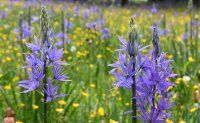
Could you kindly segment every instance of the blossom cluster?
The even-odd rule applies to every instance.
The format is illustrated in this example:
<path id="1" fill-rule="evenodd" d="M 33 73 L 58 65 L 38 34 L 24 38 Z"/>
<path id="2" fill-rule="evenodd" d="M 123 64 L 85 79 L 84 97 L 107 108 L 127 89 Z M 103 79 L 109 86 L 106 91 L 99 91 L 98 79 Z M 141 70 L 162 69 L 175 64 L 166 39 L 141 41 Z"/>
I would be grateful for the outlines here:
<path id="1" fill-rule="evenodd" d="M 50 38 L 51 31 L 48 26 L 47 15 L 47 11 L 44 7 L 42 10 L 41 22 L 42 34 L 42 38 L 40 43 L 39 44 L 38 39 L 35 35 L 34 40 L 34 44 L 28 43 L 26 43 L 26 46 L 33 52 L 25 56 L 26 57 L 27 65 L 23 67 L 27 72 L 29 76 L 29 80 L 23 80 L 19 82 L 19 86 L 25 89 L 22 93 L 26 93 L 32 91 L 37 91 L 44 95 L 47 95 L 46 101 L 44 102 L 48 102 L 56 98 L 66 96 L 66 94 L 61 94 L 57 92 L 58 90 L 58 84 L 62 81 L 67 81 L 68 77 L 64 75 L 64 73 L 62 70 L 62 66 L 67 64 L 66 63 L 59 60 L 62 58 L 63 53 L 63 49 L 58 50 L 56 46 L 53 45 L 51 37 Z M 55 85 L 53 88 L 53 83 L 55 83 Z M 52 73 L 54 75 L 49 75 Z"/>
<path id="2" fill-rule="evenodd" d="M 109 65 L 115 68 L 109 72 L 116 77 L 116 82 L 112 85 L 119 87 L 123 87 L 132 90 L 133 88 L 133 84 L 137 85 L 135 89 L 137 94 L 132 98 L 137 100 L 137 108 L 139 108 L 139 115 L 133 116 L 142 120 L 148 123 L 156 123 L 165 122 L 165 118 L 170 118 L 170 113 L 166 111 L 173 106 L 174 102 L 170 104 L 170 94 L 167 89 L 171 86 L 174 86 L 174 84 L 169 82 L 169 78 L 176 76 L 176 74 L 172 74 L 172 69 L 170 65 L 171 60 L 165 60 L 165 53 L 161 53 L 161 49 L 160 47 L 159 40 L 158 31 L 156 27 L 153 28 L 153 36 L 152 40 L 154 49 L 149 51 L 150 52 L 143 57 L 141 52 L 145 47 L 141 48 L 138 44 L 136 29 L 137 31 L 136 25 L 131 25 L 131 30 L 129 35 L 129 43 L 120 37 L 118 37 L 121 43 L 122 43 L 121 47 L 118 51 L 119 53 L 119 57 L 117 62 Z M 136 32 L 132 33 L 132 29 Z M 133 108 L 132 110 L 131 112 L 133 112 Z"/>

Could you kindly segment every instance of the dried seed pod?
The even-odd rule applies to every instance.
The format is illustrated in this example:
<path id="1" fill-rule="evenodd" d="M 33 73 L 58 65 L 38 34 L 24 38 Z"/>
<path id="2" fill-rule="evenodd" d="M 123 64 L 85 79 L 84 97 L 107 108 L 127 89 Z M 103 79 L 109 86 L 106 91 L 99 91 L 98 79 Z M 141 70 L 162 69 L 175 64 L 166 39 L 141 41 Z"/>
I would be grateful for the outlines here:
<path id="1" fill-rule="evenodd" d="M 5 117 L 15 117 L 15 113 L 10 107 L 6 109 L 5 112 Z"/>
<path id="2" fill-rule="evenodd" d="M 195 90 L 194 94 L 194 98 L 195 102 L 198 102 L 199 100 L 199 90 Z"/>

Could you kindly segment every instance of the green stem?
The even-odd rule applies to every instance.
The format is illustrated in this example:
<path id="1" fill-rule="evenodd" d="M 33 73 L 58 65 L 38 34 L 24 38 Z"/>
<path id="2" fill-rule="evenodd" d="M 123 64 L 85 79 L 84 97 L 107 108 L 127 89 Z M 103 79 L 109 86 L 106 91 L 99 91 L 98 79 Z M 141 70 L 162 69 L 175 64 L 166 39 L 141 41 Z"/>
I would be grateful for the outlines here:
<path id="1" fill-rule="evenodd" d="M 196 65 L 198 65 L 198 32 L 199 34 L 198 27 L 198 18 L 197 20 L 196 23 L 197 21 L 196 30 L 196 43 L 195 41 L 196 45 L 195 49 L 196 47 L 196 55 L 195 53 L 196 57 Z"/>
<path id="2" fill-rule="evenodd" d="M 43 82 L 45 90 L 47 87 L 47 72 L 46 59 L 46 55 L 45 53 L 44 67 L 43 73 L 45 76 Z M 44 90 L 44 123 L 47 123 L 47 102 L 46 104 L 47 95 Z"/>
<path id="3" fill-rule="evenodd" d="M 132 87 L 132 98 L 133 98 L 135 99 L 132 99 L 132 123 L 137 123 L 137 121 L 136 117 L 133 117 L 137 115 L 137 111 L 135 110 L 137 110 L 136 103 L 136 99 L 134 97 L 136 96 L 136 88 L 135 75 L 132 77 L 133 82 Z M 135 71 L 135 64 L 134 62 L 132 71 Z M 133 56 L 133 58 L 134 58 L 134 57 Z"/>
<path id="4" fill-rule="evenodd" d="M 61 16 L 61 29 L 63 34 L 62 38 L 63 42 L 63 50 L 65 50 L 65 29 L 64 16 L 64 11 L 62 11 Z"/>

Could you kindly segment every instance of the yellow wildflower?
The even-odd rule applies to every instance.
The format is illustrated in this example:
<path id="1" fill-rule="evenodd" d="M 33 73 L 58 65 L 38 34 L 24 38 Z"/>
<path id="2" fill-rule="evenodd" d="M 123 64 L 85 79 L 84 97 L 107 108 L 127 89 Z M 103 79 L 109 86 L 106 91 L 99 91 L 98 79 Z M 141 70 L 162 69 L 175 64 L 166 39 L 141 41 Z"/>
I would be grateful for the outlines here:
<path id="1" fill-rule="evenodd" d="M 70 21 L 74 21 L 74 18 L 70 18 Z"/>
<path id="2" fill-rule="evenodd" d="M 177 98 L 177 94 L 174 94 L 172 98 L 175 99 Z"/>
<path id="3" fill-rule="evenodd" d="M 6 57 L 6 61 L 11 61 L 11 57 L 7 56 L 9 57 Z"/>
<path id="4" fill-rule="evenodd" d="M 189 57 L 188 60 L 191 64 L 192 63 L 196 61 L 195 60 L 193 57 Z"/>
<path id="5" fill-rule="evenodd" d="M 17 120 L 19 121 L 14 122 L 17 123 L 22 123 L 24 122 Z"/>
<path id="6" fill-rule="evenodd" d="M 196 108 L 194 107 L 189 110 L 191 114 L 192 113 L 196 111 Z"/>
<path id="7" fill-rule="evenodd" d="M 92 118 L 96 116 L 96 112 L 91 112 L 90 115 L 91 119 Z"/>
<path id="8" fill-rule="evenodd" d="M 168 78 L 166 78 L 166 81 L 170 81 L 170 79 Z"/>
<path id="9" fill-rule="evenodd" d="M 68 56 L 68 60 L 72 60 L 72 56 Z"/>
<path id="10" fill-rule="evenodd" d="M 119 30 L 123 33 L 124 31 L 125 33 L 127 29 L 126 28 L 123 24 L 121 27 L 121 30 Z"/>
<path id="11" fill-rule="evenodd" d="M 183 120 L 181 120 L 177 123 L 187 123 Z"/>
<path id="12" fill-rule="evenodd" d="M 57 20 L 56 22 L 53 23 L 57 26 L 59 24 Z"/>
<path id="13" fill-rule="evenodd" d="M 14 49 L 14 51 L 18 51 L 18 48 L 16 47 L 12 49 Z"/>
<path id="14" fill-rule="evenodd" d="M 97 56 L 97 59 L 101 59 L 102 57 L 101 53 L 100 55 L 99 53 Z"/>
<path id="15" fill-rule="evenodd" d="M 32 68 L 30 67 L 27 69 L 30 71 L 32 71 Z"/>
<path id="16" fill-rule="evenodd" d="M 9 84 L 7 85 L 5 85 L 4 88 L 6 90 L 10 90 L 11 89 L 11 85 Z"/>
<path id="17" fill-rule="evenodd" d="M 13 40 L 15 43 L 17 40 L 17 38 L 14 37 Z"/>
<path id="18" fill-rule="evenodd" d="M 62 108 L 56 108 L 56 112 L 59 112 L 60 113 L 64 111 L 64 109 Z"/>
<path id="19" fill-rule="evenodd" d="M 188 23 L 190 21 L 190 17 L 191 16 L 187 15 L 186 14 L 185 19 Z"/>
<path id="20" fill-rule="evenodd" d="M 4 64 L 6 62 L 4 58 L 2 61 Z"/>
<path id="21" fill-rule="evenodd" d="M 121 101 L 123 99 L 120 97 L 116 99 L 119 101 Z"/>
<path id="22" fill-rule="evenodd" d="M 65 105 L 66 103 L 66 101 L 62 100 L 61 100 L 57 102 L 61 105 Z"/>
<path id="23" fill-rule="evenodd" d="M 169 119 L 167 119 L 166 122 L 169 123 L 173 123 L 173 121 Z"/>
<path id="24" fill-rule="evenodd" d="M 111 80 L 114 81 L 116 79 L 112 76 L 111 75 Z"/>
<path id="25" fill-rule="evenodd" d="M 94 67 L 94 66 L 95 65 L 91 64 L 89 65 L 92 70 Z"/>
<path id="26" fill-rule="evenodd" d="M 13 82 L 19 81 L 20 78 L 17 76 L 13 78 L 12 81 Z"/>
<path id="27" fill-rule="evenodd" d="M 141 43 L 146 43 L 146 39 L 144 38 L 140 40 L 143 42 Z"/>
<path id="28" fill-rule="evenodd" d="M 173 86 L 170 86 L 167 90 L 169 91 L 173 89 Z"/>
<path id="29" fill-rule="evenodd" d="M 82 53 L 79 51 L 78 50 L 76 55 L 78 58 L 82 56 Z"/>
<path id="30" fill-rule="evenodd" d="M 181 82 L 177 80 L 176 79 L 175 84 L 179 85 L 180 83 Z"/>
<path id="31" fill-rule="evenodd" d="M 119 122 L 111 119 L 110 118 L 109 123 L 119 123 Z"/>
<path id="32" fill-rule="evenodd" d="M 112 92 L 112 97 L 115 97 L 116 96 L 115 92 Z"/>
<path id="33" fill-rule="evenodd" d="M 111 51 L 111 48 L 110 47 L 106 47 L 107 52 L 108 51 Z"/>
<path id="34" fill-rule="evenodd" d="M 25 43 L 26 41 L 26 39 L 22 39 L 22 43 Z"/>
<path id="35" fill-rule="evenodd" d="M 25 104 L 24 103 L 20 103 L 20 107 L 25 107 Z"/>
<path id="36" fill-rule="evenodd" d="M 180 42 L 182 40 L 182 36 L 177 36 L 175 41 L 178 42 Z"/>
<path id="37" fill-rule="evenodd" d="M 199 15 L 197 14 L 195 14 L 194 18 L 197 19 L 199 18 Z"/>
<path id="38" fill-rule="evenodd" d="M 198 85 L 194 85 L 193 88 L 194 90 L 198 89 Z"/>
<path id="39" fill-rule="evenodd" d="M 81 94 L 86 97 L 90 95 L 86 92 L 82 92 Z"/>
<path id="40" fill-rule="evenodd" d="M 90 84 L 90 85 L 91 88 L 95 88 L 97 86 L 94 84 Z"/>
<path id="41" fill-rule="evenodd" d="M 124 104 L 127 106 L 128 106 L 131 104 L 129 103 Z"/>
<path id="42" fill-rule="evenodd" d="M 39 106 L 37 105 L 33 105 L 33 109 L 35 109 L 35 110 L 39 108 Z"/>
<path id="43" fill-rule="evenodd" d="M 77 108 L 81 105 L 78 103 L 73 103 L 73 107 L 76 108 Z"/>
<path id="44" fill-rule="evenodd" d="M 64 50 L 64 53 L 66 54 L 70 53 L 66 50 Z"/>
<path id="45" fill-rule="evenodd" d="M 180 109 L 185 109 L 185 107 L 186 106 L 182 105 L 181 104 Z"/>
<path id="46" fill-rule="evenodd" d="M 181 77 L 177 78 L 178 81 L 182 81 L 183 79 L 184 78 L 179 78 Z"/>
<path id="47" fill-rule="evenodd" d="M 174 57 L 172 55 L 168 55 L 166 56 L 168 59 L 172 59 Z"/>
<path id="48" fill-rule="evenodd" d="M 99 108 L 98 109 L 98 115 L 103 116 L 105 115 L 104 109 L 101 107 Z"/>

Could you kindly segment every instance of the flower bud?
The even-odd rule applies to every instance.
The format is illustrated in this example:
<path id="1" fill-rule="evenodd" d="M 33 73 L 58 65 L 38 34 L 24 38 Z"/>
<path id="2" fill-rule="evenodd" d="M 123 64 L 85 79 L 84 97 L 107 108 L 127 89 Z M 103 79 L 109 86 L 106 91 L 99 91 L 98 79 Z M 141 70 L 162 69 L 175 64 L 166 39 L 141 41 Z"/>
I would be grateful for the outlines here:
<path id="1" fill-rule="evenodd" d="M 128 38 L 129 36 L 129 40 L 127 48 L 129 55 L 135 57 L 137 53 L 137 48 L 136 43 L 138 40 L 138 31 L 137 26 L 136 26 L 133 18 L 131 18 L 130 25 L 130 30 Z"/>
<path id="2" fill-rule="evenodd" d="M 43 48 L 44 52 L 48 52 L 46 51 L 50 48 L 51 44 L 50 39 L 50 34 L 49 27 L 48 18 L 47 9 L 44 7 L 42 7 L 42 11 L 40 12 L 42 12 L 40 20 L 41 27 L 42 41 Z"/>
<path id="3" fill-rule="evenodd" d="M 160 40 L 159 41 L 158 31 L 157 27 L 153 27 L 153 36 L 152 41 L 154 49 L 154 57 L 156 60 L 157 56 L 158 58 L 161 53 Z"/>
<path id="4" fill-rule="evenodd" d="M 188 9 L 191 11 L 193 7 L 193 0 L 189 0 L 188 5 Z"/>

